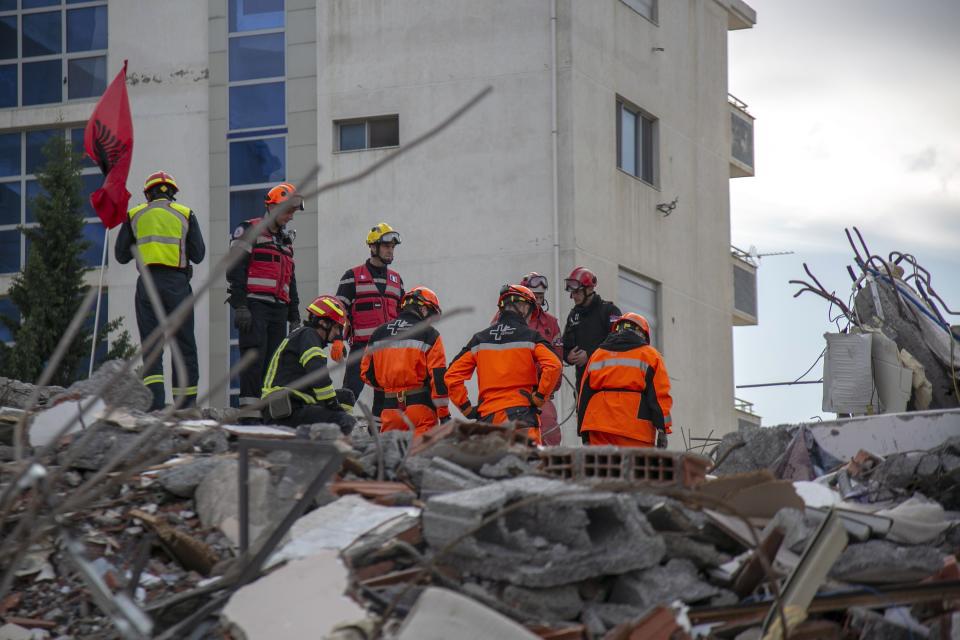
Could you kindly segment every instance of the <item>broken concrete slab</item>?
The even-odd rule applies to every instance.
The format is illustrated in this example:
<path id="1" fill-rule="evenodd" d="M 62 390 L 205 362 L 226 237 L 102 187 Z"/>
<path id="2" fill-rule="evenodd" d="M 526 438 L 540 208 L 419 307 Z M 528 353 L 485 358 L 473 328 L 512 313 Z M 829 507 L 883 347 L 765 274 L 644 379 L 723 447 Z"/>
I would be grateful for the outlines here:
<path id="1" fill-rule="evenodd" d="M 73 439 L 70 445 L 59 453 L 57 459 L 59 464 L 86 470 L 99 470 L 106 462 L 132 444 L 141 435 L 104 422 L 96 422 L 84 431 L 72 435 Z M 146 451 L 153 453 L 173 453 L 184 448 L 186 440 L 182 437 L 170 432 L 157 433 L 140 447 L 139 453 Z"/>
<path id="2" fill-rule="evenodd" d="M 654 567 L 646 570 L 629 572 L 617 578 L 610 596 L 610 603 L 626 604 L 637 607 L 646 608 L 661 604 L 669 604 L 678 599 L 688 604 L 705 600 L 720 594 L 720 589 L 702 579 L 695 565 L 688 560 L 672 558 L 665 565 Z"/>
<path id="3" fill-rule="evenodd" d="M 960 408 L 855 417 L 815 423 L 808 426 L 819 446 L 835 457 L 842 459 L 852 459 L 860 449 L 866 449 L 880 457 L 907 451 L 922 451 L 936 448 L 960 432 Z"/>
<path id="4" fill-rule="evenodd" d="M 739 431 L 724 435 L 717 451 L 717 458 L 720 462 L 711 473 L 721 476 L 762 470 L 771 468 L 788 447 L 793 437 L 790 426 L 767 427 L 749 426 L 743 425 Z"/>
<path id="5" fill-rule="evenodd" d="M 0 377 L 0 406 L 8 407 L 16 409 L 28 409 L 28 401 L 36 389 L 35 385 L 23 382 L 12 378 Z M 53 398 L 65 391 L 64 387 L 54 386 L 48 386 L 39 388 L 38 405 L 42 407 L 48 405 Z"/>
<path id="6" fill-rule="evenodd" d="M 178 465 L 163 471 L 157 476 L 157 480 L 162 487 L 172 494 L 180 497 L 189 498 L 193 497 L 197 487 L 206 476 L 224 460 L 221 458 L 203 458 Z"/>
<path id="7" fill-rule="evenodd" d="M 490 482 L 475 473 L 443 458 L 434 457 L 423 473 L 420 486 L 420 493 L 421 499 L 427 499 L 432 496 L 444 493 L 469 489 L 485 485 Z"/>
<path id="8" fill-rule="evenodd" d="M 478 474 L 483 477 L 491 479 L 506 479 L 536 472 L 536 468 L 525 461 L 515 454 L 507 454 L 497 462 L 492 464 L 485 464 L 479 469 Z"/>
<path id="9" fill-rule="evenodd" d="M 238 464 L 236 460 L 221 460 L 213 469 L 209 470 L 196 488 L 194 497 L 197 513 L 204 527 L 219 527 L 235 545 L 239 545 L 239 509 Z M 249 469 L 249 509 L 250 539 L 255 541 L 262 532 L 271 527 L 284 515 L 291 505 L 278 499 L 270 481 L 270 473 L 263 468 L 252 465 Z"/>
<path id="10" fill-rule="evenodd" d="M 700 569 L 706 569 L 716 567 L 730 561 L 732 556 L 718 550 L 713 544 L 696 540 L 684 533 L 668 532 L 660 532 L 670 553 L 670 557 L 689 560 Z"/>
<path id="11" fill-rule="evenodd" d="M 849 545 L 836 562 L 830 572 L 831 577 L 844 581 L 868 584 L 888 584 L 916 582 L 933 574 L 942 567 L 944 556 L 936 548 L 919 546 L 910 547 L 900 546 L 884 540 L 871 540 L 866 542 Z"/>
<path id="12" fill-rule="evenodd" d="M 34 415 L 28 427 L 29 444 L 34 447 L 45 446 L 65 435 L 82 430 L 85 425 L 90 425 L 103 415 L 106 407 L 102 400 L 93 400 L 89 398 L 82 398 L 78 400 L 63 401 L 59 404 Z"/>
<path id="13" fill-rule="evenodd" d="M 301 517 L 292 525 L 287 541 L 269 560 L 270 565 L 287 560 L 303 558 L 332 549 L 343 549 L 355 541 L 362 535 L 390 521 L 418 515 L 421 511 L 414 507 L 385 507 L 368 502 L 358 495 L 348 495 L 315 510 Z"/>
<path id="14" fill-rule="evenodd" d="M 530 622 L 554 623 L 574 620 L 580 615 L 583 605 L 576 585 L 568 585 L 539 589 L 533 589 L 509 585 L 504 589 L 501 599 L 510 607 L 525 614 Z"/>
<path id="15" fill-rule="evenodd" d="M 877 613 L 861 607 L 852 607 L 848 613 L 848 628 L 857 634 L 857 637 L 865 640 L 879 638 L 886 640 L 913 640 L 918 637 L 926 637 L 926 634 L 919 634 L 909 627 L 897 623 Z"/>
<path id="16" fill-rule="evenodd" d="M 90 378 L 76 382 L 63 393 L 64 397 L 100 396 L 108 406 L 122 407 L 140 411 L 148 411 L 152 403 L 152 395 L 133 368 L 124 373 L 120 373 L 125 365 L 124 360 L 111 360 L 100 366 Z"/>
<path id="17" fill-rule="evenodd" d="M 586 493 L 573 484 L 526 475 L 473 489 L 436 496 L 428 500 L 423 516 L 424 536 L 434 551 L 442 551 L 445 557 L 437 558 L 473 575 L 507 581 L 518 586 L 543 587 L 567 584 L 595 576 L 623 573 L 657 565 L 665 552 L 664 543 L 628 496 L 603 492 Z M 484 524 L 488 517 L 507 507 L 511 507 L 500 517 Z M 524 506 L 510 506 L 525 501 Z"/>
<path id="18" fill-rule="evenodd" d="M 240 589 L 233 594 L 221 614 L 221 620 L 234 637 L 249 640 L 277 640 L 283 638 L 309 638 L 326 637 L 327 633 L 338 625 L 366 619 L 366 611 L 345 594 L 349 581 L 348 572 L 339 559 L 336 551 L 329 550 L 304 558 L 291 561 L 287 565 Z"/>
<path id="19" fill-rule="evenodd" d="M 397 640 L 486 640 L 490 638 L 501 640 L 538 640 L 537 636 L 520 625 L 491 609 L 467 597 L 446 589 L 431 587 L 424 591 L 407 617 L 397 635 Z"/>

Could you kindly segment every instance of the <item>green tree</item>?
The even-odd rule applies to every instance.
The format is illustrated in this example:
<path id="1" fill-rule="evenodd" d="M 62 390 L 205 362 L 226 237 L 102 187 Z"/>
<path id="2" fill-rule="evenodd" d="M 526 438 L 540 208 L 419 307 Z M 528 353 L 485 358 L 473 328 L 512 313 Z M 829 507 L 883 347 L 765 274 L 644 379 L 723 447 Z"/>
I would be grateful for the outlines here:
<path id="1" fill-rule="evenodd" d="M 0 318 L 13 332 L 14 346 L 0 345 L 0 374 L 25 381 L 36 381 L 87 292 L 84 277 L 88 270 L 81 257 L 91 244 L 83 237 L 81 159 L 64 136 L 55 136 L 44 148 L 45 163 L 36 174 L 42 193 L 30 202 L 38 227 L 23 229 L 30 247 L 24 270 L 16 275 L 8 294 L 22 316 L 22 323 Z M 88 321 L 72 343 L 50 383 L 65 386 L 88 373 L 79 370 L 81 362 L 90 352 L 92 337 L 92 322 Z M 133 352 L 128 333 L 124 330 L 109 350 L 110 355 L 123 357 Z M 119 320 L 102 327 L 97 342 L 107 341 L 109 333 L 117 331 Z"/>

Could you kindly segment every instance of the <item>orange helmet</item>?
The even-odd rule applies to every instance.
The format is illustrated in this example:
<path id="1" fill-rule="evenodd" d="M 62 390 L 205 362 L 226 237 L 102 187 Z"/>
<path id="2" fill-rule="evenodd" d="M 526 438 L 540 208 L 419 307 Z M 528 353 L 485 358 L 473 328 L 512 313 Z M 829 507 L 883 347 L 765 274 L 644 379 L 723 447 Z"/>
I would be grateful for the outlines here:
<path id="1" fill-rule="evenodd" d="M 569 292 L 578 290 L 585 287 L 595 287 L 598 281 L 597 277 L 592 271 L 585 267 L 576 267 L 565 280 L 565 289 Z"/>
<path id="2" fill-rule="evenodd" d="M 155 187 L 159 187 L 159 189 L 162 193 L 171 195 L 176 194 L 179 190 L 178 186 L 172 175 L 164 171 L 158 171 L 151 174 L 146 178 L 143 189 L 145 194 Z"/>
<path id="3" fill-rule="evenodd" d="M 500 295 L 498 301 L 498 307 L 503 308 L 505 304 L 520 301 L 529 303 L 534 309 L 539 307 L 535 296 L 531 290 L 525 286 L 521 285 L 513 285 L 509 284 L 503 286 L 500 291 Z"/>
<path id="4" fill-rule="evenodd" d="M 285 202 L 291 198 L 298 195 L 295 186 L 289 183 L 284 182 L 277 185 L 269 190 L 265 198 L 265 205 L 277 204 Z M 299 206 L 300 211 L 304 209 L 302 198 L 301 198 Z"/>
<path id="5" fill-rule="evenodd" d="M 401 308 L 410 304 L 419 304 L 424 306 L 436 314 L 442 314 L 439 300 L 437 296 L 431 289 L 422 286 L 418 286 L 405 293 L 401 301 Z"/>
<path id="6" fill-rule="evenodd" d="M 641 330 L 649 342 L 650 331 L 648 322 L 644 316 L 632 312 L 628 312 L 616 319 L 612 324 L 611 331 L 616 332 L 628 327 L 631 325 Z"/>
<path id="7" fill-rule="evenodd" d="M 321 295 L 314 300 L 307 308 L 308 313 L 317 318 L 322 319 L 329 319 L 341 327 L 346 328 L 348 324 L 347 314 L 342 302 L 338 298 L 328 295 Z"/>

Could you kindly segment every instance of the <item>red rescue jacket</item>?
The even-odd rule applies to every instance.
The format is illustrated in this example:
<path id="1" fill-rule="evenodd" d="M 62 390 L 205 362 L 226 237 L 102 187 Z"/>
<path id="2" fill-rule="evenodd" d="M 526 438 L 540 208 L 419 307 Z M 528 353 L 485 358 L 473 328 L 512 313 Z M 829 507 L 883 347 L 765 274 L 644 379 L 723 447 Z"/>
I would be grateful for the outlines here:
<path id="1" fill-rule="evenodd" d="M 402 281 L 398 273 L 389 269 L 386 270 L 387 277 L 385 282 L 374 278 L 365 263 L 353 268 L 355 287 L 355 296 L 350 310 L 352 329 L 353 343 L 367 343 L 373 333 L 380 325 L 397 318 L 402 292 Z M 385 284 L 384 294 L 379 292 L 378 284 Z"/>
<path id="2" fill-rule="evenodd" d="M 272 295 L 281 302 L 290 303 L 290 283 L 294 271 L 293 250 L 292 244 L 278 245 L 269 231 L 265 228 L 254 242 L 247 270 L 247 293 Z M 261 217 L 247 221 L 252 227 L 260 223 Z"/>

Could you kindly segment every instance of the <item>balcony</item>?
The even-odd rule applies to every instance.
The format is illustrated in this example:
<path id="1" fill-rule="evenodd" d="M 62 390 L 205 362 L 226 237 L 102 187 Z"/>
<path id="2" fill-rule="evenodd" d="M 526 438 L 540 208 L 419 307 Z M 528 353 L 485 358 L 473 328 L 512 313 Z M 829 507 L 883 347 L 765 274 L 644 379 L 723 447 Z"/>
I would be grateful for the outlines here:
<path id="1" fill-rule="evenodd" d="M 739 398 L 734 398 L 735 412 L 738 428 L 745 426 L 762 426 L 762 418 L 758 415 L 755 412 L 753 403 Z"/>
<path id="2" fill-rule="evenodd" d="M 749 177 L 755 176 L 754 163 L 754 118 L 747 110 L 747 105 L 732 95 L 728 93 L 728 102 L 731 119 L 731 141 L 730 178 Z"/>
<path id="3" fill-rule="evenodd" d="M 758 264 L 756 258 L 745 252 L 735 247 L 731 247 L 731 255 L 733 272 L 734 298 L 732 325 L 737 326 L 754 326 L 758 324 L 757 272 Z"/>

